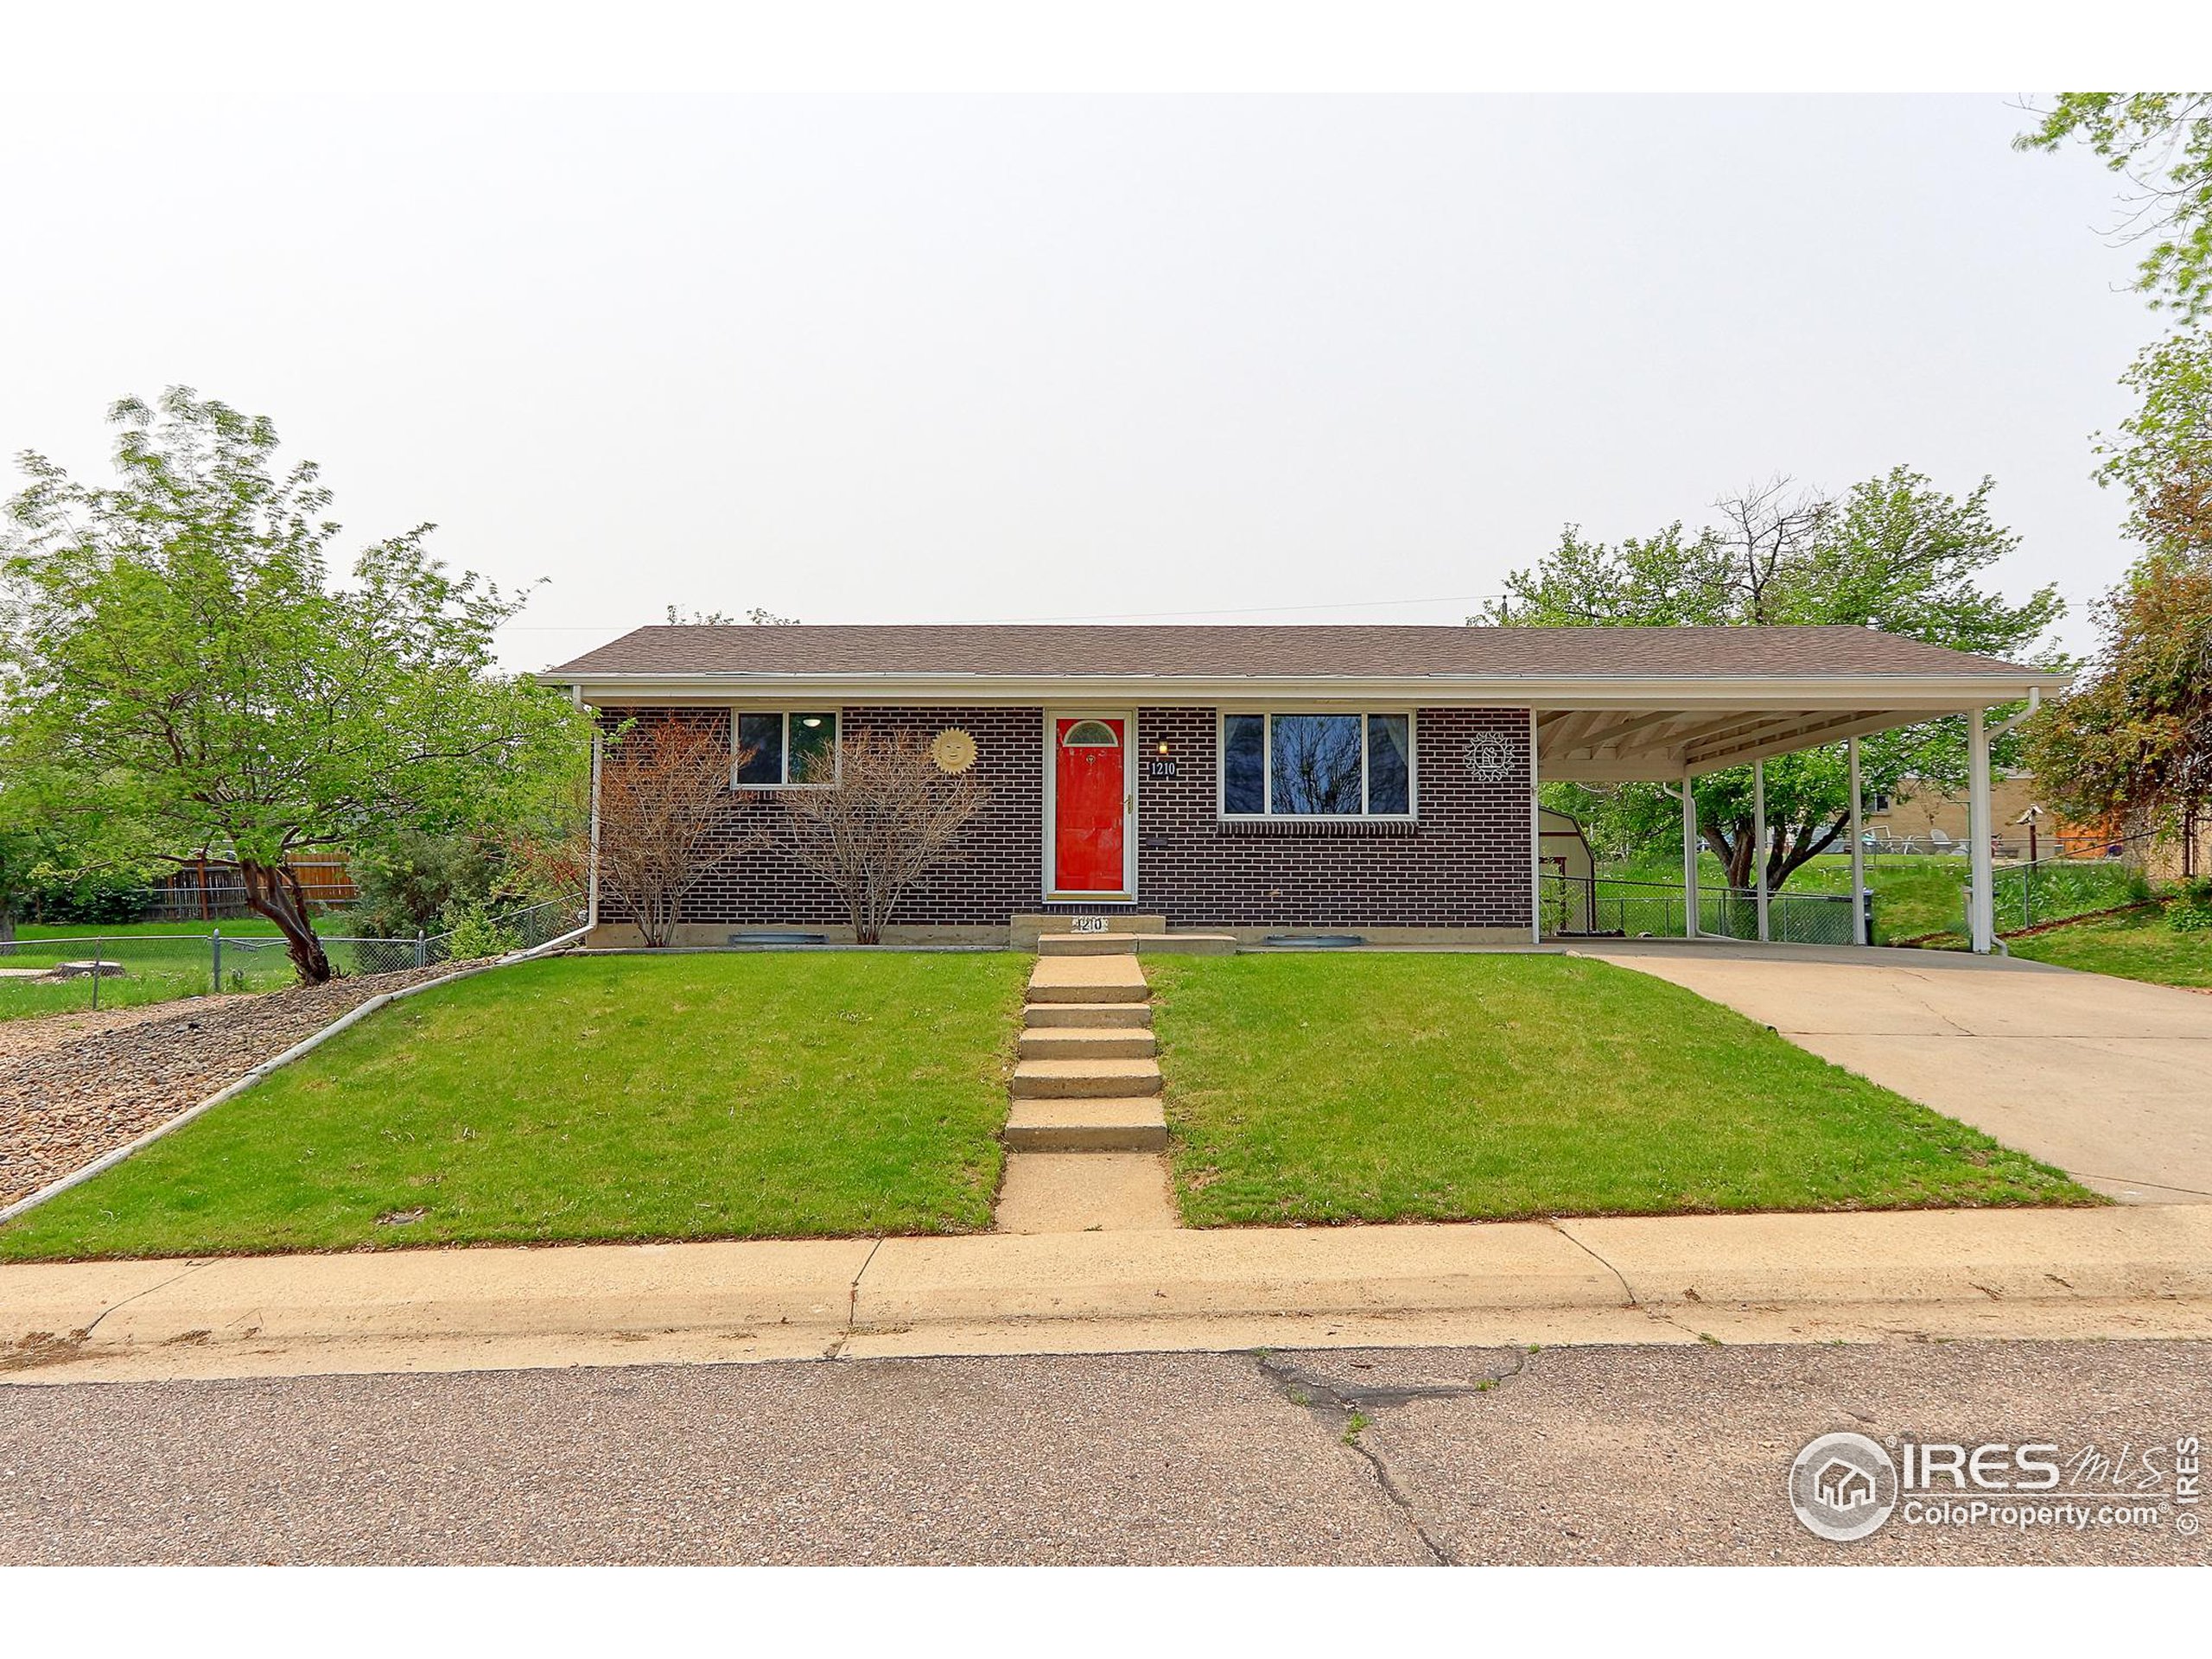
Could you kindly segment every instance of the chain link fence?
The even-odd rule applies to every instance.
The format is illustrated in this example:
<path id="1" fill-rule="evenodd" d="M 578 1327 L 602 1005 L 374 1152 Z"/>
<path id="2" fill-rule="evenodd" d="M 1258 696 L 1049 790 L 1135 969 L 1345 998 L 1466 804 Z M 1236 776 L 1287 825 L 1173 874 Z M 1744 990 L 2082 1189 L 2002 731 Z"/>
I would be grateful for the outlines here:
<path id="1" fill-rule="evenodd" d="M 1547 937 L 1683 938 L 1687 934 L 1688 903 L 1681 887 L 1607 877 L 1580 877 L 1547 872 L 1539 878 L 1540 913 Z M 1846 944 L 1853 944 L 1850 895 L 1783 893 L 1769 896 L 1769 938 L 1774 943 Z M 1706 936 L 1750 940 L 1758 938 L 1758 906 L 1755 891 L 1700 887 L 1698 897 L 1698 931 Z M 1872 908 L 1869 894 L 1868 924 L 1871 938 Z"/>
<path id="2" fill-rule="evenodd" d="M 226 933 L 217 926 L 202 932 L 154 929 L 63 936 L 30 935 L 0 944 L 0 1020 L 69 1011 L 139 1006 L 208 994 L 264 992 L 296 982 L 286 941 L 276 935 Z M 543 944 L 581 925 L 584 911 L 577 901 L 561 899 L 469 921 L 452 930 L 397 938 L 318 934 L 334 969 L 343 976 L 364 976 L 435 966 L 450 961 L 500 955 Z"/>
<path id="3" fill-rule="evenodd" d="M 1998 868 L 1993 871 L 1992 896 L 1995 927 L 2000 934 L 2125 906 L 2148 896 L 2149 889 L 2139 873 L 2121 863 L 2100 861 L 2039 861 Z M 1960 888 L 1957 931 L 1967 933 L 1970 884 Z"/>

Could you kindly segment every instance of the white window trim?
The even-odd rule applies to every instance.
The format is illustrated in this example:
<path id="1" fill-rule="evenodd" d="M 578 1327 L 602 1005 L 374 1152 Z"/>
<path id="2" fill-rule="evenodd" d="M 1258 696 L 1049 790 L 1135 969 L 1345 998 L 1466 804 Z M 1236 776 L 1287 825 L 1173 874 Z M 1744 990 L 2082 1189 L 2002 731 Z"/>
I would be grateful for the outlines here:
<path id="1" fill-rule="evenodd" d="M 1218 822 L 1307 823 L 1341 822 L 1415 822 L 1419 817 L 1419 718 L 1415 708 L 1385 705 L 1306 705 L 1286 703 L 1259 709 L 1217 709 L 1217 814 Z M 1362 788 L 1362 811 L 1353 814 L 1279 813 L 1273 810 L 1272 723 L 1275 716 L 1309 714 L 1354 715 L 1360 718 Z M 1402 812 L 1374 812 L 1367 810 L 1370 788 L 1368 716 L 1402 715 L 1408 725 L 1408 810 Z M 1232 716 L 1256 715 L 1263 720 L 1262 778 L 1264 810 L 1259 813 L 1231 812 L 1226 807 L 1226 721 Z"/>
<path id="2" fill-rule="evenodd" d="M 731 718 L 732 754 L 730 774 L 732 790 L 760 793 L 832 788 L 842 780 L 842 748 L 846 728 L 845 711 L 842 707 L 808 703 L 771 707 L 733 707 Z M 832 783 L 827 785 L 795 782 L 788 779 L 791 749 L 789 722 L 793 715 L 831 715 L 837 722 L 833 750 L 835 766 Z M 737 779 L 741 749 L 739 733 L 742 717 L 774 715 L 781 718 L 782 765 L 785 780 L 774 783 L 744 783 Z"/>

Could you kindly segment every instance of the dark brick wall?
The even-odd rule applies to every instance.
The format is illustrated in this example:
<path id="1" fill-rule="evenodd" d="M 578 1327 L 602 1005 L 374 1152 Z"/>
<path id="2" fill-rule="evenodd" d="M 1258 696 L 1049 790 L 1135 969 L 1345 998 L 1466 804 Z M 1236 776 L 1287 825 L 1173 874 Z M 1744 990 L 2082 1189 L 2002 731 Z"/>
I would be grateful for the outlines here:
<path id="1" fill-rule="evenodd" d="M 1526 927 L 1530 925 L 1530 804 L 1527 712 L 1520 710 L 1431 709 L 1415 714 L 1417 823 L 1357 820 L 1224 823 L 1217 817 L 1216 710 L 1164 707 L 1139 710 L 1141 755 L 1154 758 L 1161 741 L 1168 741 L 1179 773 L 1173 780 L 1144 779 L 1140 790 L 1139 899 L 1141 909 L 1166 913 L 1176 924 L 1297 926 Z M 1501 781 L 1478 783 L 1465 764 L 1470 741 L 1485 736 L 1504 740 L 1513 758 L 1512 771 Z"/>
<path id="2" fill-rule="evenodd" d="M 1530 925 L 1529 719 L 1522 709 L 1422 709 L 1415 716 L 1419 822 L 1219 823 L 1217 815 L 1217 715 L 1211 708 L 1149 708 L 1138 710 L 1138 769 L 1168 741 L 1178 777 L 1139 779 L 1139 908 L 1180 925 L 1525 927 Z M 900 903 L 894 925 L 1002 927 L 1014 914 L 1084 908 L 1042 904 L 1044 714 L 1039 708 L 845 708 L 846 731 L 912 732 L 925 739 L 957 725 L 977 740 L 977 772 L 991 797 L 958 861 L 932 872 Z M 731 804 L 728 859 L 686 905 L 687 923 L 715 926 L 842 925 L 845 913 L 825 884 L 770 849 L 743 844 L 753 830 L 772 828 L 780 809 L 772 795 Z M 1478 783 L 1466 768 L 1469 743 L 1483 735 L 1506 742 L 1513 766 L 1503 780 Z M 728 734 L 728 710 L 687 710 Z M 612 900 L 602 897 L 602 920 L 621 920 Z M 664 718 L 671 709 L 608 712 Z"/>

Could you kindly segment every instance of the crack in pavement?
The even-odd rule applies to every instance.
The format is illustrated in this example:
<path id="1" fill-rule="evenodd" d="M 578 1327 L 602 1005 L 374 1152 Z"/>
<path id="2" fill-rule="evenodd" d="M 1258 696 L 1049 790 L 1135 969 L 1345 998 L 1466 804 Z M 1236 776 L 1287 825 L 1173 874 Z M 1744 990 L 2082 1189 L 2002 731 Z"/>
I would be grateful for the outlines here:
<path id="1" fill-rule="evenodd" d="M 848 1310 L 844 1326 L 830 1342 L 821 1356 L 823 1360 L 841 1360 L 845 1348 L 858 1331 L 857 1309 L 860 1288 L 868 1271 L 885 1242 L 884 1236 L 877 1236 L 867 1255 L 855 1271 L 849 1286 Z"/>
<path id="2" fill-rule="evenodd" d="M 176 1283 L 211 1265 L 210 1260 L 191 1261 L 179 1272 L 104 1307 L 85 1327 L 64 1336 L 33 1332 L 10 1351 L 0 1351 L 0 1370 L 23 1370 L 65 1362 L 81 1352 L 101 1322 L 124 1306 Z"/>
<path id="3" fill-rule="evenodd" d="M 1621 1270 L 1577 1235 L 1556 1220 L 1548 1218 L 1543 1224 L 1585 1252 L 1612 1274 L 1620 1286 L 1627 1306 L 1633 1307 L 1642 1306 L 1640 1300 Z"/>
<path id="4" fill-rule="evenodd" d="M 1452 1549 L 1428 1528 L 1412 1494 L 1397 1478 L 1381 1450 L 1367 1442 L 1363 1431 L 1373 1424 L 1367 1408 L 1380 1410 L 1428 1400 L 1468 1397 L 1487 1393 L 1525 1372 L 1532 1350 L 1506 1349 L 1511 1363 L 1505 1369 L 1469 1383 L 1361 1386 L 1337 1382 L 1270 1351 L 1255 1351 L 1254 1357 L 1262 1377 L 1291 1403 L 1303 1408 L 1338 1441 L 1365 1460 L 1383 1497 L 1400 1511 L 1434 1565 L 1462 1565 Z"/>

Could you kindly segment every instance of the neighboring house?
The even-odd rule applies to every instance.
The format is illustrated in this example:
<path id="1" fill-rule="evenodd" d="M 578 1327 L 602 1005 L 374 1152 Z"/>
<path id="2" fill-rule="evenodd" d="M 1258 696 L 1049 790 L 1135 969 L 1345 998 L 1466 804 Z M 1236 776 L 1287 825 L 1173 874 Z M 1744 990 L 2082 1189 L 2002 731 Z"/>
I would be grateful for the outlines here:
<path id="1" fill-rule="evenodd" d="M 2009 858 L 2104 858 L 2123 843 L 2123 836 L 2113 826 L 2069 820 L 2043 803 L 2036 778 L 2029 772 L 1993 774 L 1992 780 L 1992 815 L 1999 855 Z M 1906 778 L 1888 796 L 1869 798 L 1865 816 L 1866 830 L 1885 842 L 1903 844 L 1919 851 L 1964 851 L 1968 833 L 1969 807 L 1967 791 L 1922 779 Z"/>
<path id="2" fill-rule="evenodd" d="M 609 718 L 705 718 L 749 757 L 728 809 L 727 859 L 688 906 L 683 941 L 718 944 L 743 931 L 795 927 L 847 938 L 834 896 L 757 835 L 774 829 L 799 756 L 861 730 L 909 734 L 975 769 L 990 795 L 955 860 L 923 878 L 886 938 L 1002 942 L 1046 918 L 1118 912 L 1249 938 L 1276 931 L 1351 929 L 1376 941 L 1525 941 L 1538 934 L 1537 874 L 1567 844 L 1542 841 L 1534 790 L 1541 779 L 1680 779 L 1953 712 L 1976 711 L 2066 684 L 2065 677 L 1853 627 L 1580 629 L 1395 626 L 669 626 L 644 627 L 543 675 Z M 634 936 L 604 907 L 594 918 L 602 941 Z"/>

